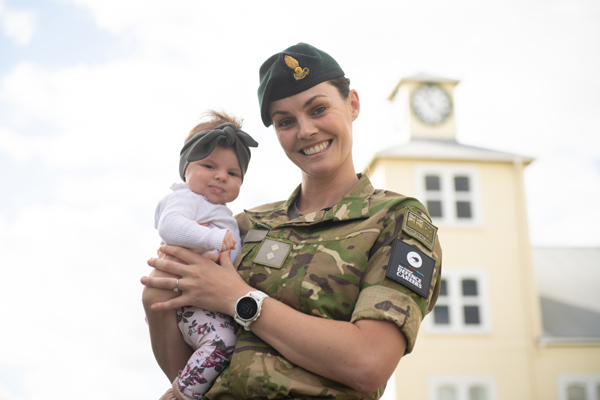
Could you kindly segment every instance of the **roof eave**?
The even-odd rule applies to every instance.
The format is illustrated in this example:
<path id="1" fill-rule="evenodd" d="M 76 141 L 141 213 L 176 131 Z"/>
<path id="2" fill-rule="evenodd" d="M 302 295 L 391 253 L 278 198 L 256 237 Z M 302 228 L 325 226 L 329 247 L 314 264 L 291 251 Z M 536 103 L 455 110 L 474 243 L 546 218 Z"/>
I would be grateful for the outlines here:
<path id="1" fill-rule="evenodd" d="M 369 167 L 378 159 L 397 159 L 418 160 L 445 161 L 488 162 L 521 163 L 526 166 L 533 162 L 535 159 L 531 157 L 515 154 L 502 152 L 478 147 L 461 144 L 454 140 L 420 139 L 413 139 L 407 143 L 377 152 L 369 163 Z"/>
<path id="2" fill-rule="evenodd" d="M 600 346 L 600 337 L 561 337 L 541 336 L 538 340 L 538 344 L 541 346 L 582 346 L 595 345 Z"/>

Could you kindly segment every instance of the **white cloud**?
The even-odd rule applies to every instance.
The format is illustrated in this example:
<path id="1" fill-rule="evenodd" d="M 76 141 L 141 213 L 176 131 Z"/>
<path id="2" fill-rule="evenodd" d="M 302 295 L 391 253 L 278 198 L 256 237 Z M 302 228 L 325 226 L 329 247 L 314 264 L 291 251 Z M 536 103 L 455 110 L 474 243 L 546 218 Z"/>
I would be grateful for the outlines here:
<path id="1" fill-rule="evenodd" d="M 582 158 L 575 154 L 559 154 L 540 159 L 529 167 L 526 176 L 527 195 L 531 237 L 533 245 L 542 246 L 577 247 L 600 246 L 600 194 L 600 158 Z"/>
<path id="2" fill-rule="evenodd" d="M 34 11 L 13 9 L 6 6 L 3 1 L 0 1 L 0 27 L 6 36 L 12 39 L 19 45 L 25 45 L 29 43 L 34 35 L 36 22 L 36 16 Z"/>
<path id="3" fill-rule="evenodd" d="M 0 149 L 3 149 L 16 163 L 21 164 L 30 159 L 35 154 L 41 153 L 48 143 L 48 139 L 41 137 L 39 137 L 28 139 L 6 128 L 0 126 Z"/>
<path id="4" fill-rule="evenodd" d="M 142 228 L 132 218 L 131 213 L 123 209 L 104 206 L 89 208 L 57 205 L 49 206 L 36 205 L 23 209 L 15 221 L 9 224 L 0 220 L 0 251 L 4 256 L 3 280 L 8 283 L 0 295 L 0 313 L 3 317 L 3 340 L 0 346 L 3 364 L 24 366 L 26 382 L 35 383 L 27 385 L 28 399 L 48 398 L 49 393 L 60 398 L 68 398 L 88 392 L 93 380 L 94 390 L 87 398 L 125 398 L 127 394 L 136 398 L 158 397 L 158 391 L 167 386 L 166 379 L 162 379 L 151 355 L 140 299 L 142 287 L 138 279 L 150 269 L 144 261 L 155 253 L 156 238 L 152 229 Z M 156 384 L 132 385 L 129 377 L 143 373 L 156 378 Z M 60 374 L 48 373 L 49 365 L 55 371 L 64 371 Z"/>

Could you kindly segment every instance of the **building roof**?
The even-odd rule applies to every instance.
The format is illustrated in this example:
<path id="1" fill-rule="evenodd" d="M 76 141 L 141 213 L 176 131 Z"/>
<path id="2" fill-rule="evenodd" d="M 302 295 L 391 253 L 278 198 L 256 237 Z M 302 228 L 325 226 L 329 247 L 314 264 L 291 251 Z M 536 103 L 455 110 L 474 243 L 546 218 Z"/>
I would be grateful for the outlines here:
<path id="1" fill-rule="evenodd" d="M 523 161 L 526 165 L 532 162 L 534 158 L 467 145 L 461 144 L 454 140 L 427 139 L 419 138 L 412 138 L 409 142 L 376 153 L 373 159 L 381 158 L 404 159 L 424 159 L 454 161 L 472 161 L 495 162 L 506 162 Z"/>
<path id="2" fill-rule="evenodd" d="M 424 73 L 417 73 L 417 74 L 402 78 L 400 82 L 416 82 L 439 83 L 451 83 L 458 84 L 459 80 L 448 78 L 436 76 L 430 74 Z"/>
<path id="3" fill-rule="evenodd" d="M 543 333 L 542 340 L 547 342 L 558 341 L 565 343 L 594 342 L 600 342 L 600 313 L 571 305 L 541 296 L 541 306 L 543 326 Z"/>
<path id="4" fill-rule="evenodd" d="M 534 266 L 541 304 L 543 331 L 542 342 L 551 343 L 563 343 L 600 342 L 600 248 L 581 248 L 533 247 Z"/>

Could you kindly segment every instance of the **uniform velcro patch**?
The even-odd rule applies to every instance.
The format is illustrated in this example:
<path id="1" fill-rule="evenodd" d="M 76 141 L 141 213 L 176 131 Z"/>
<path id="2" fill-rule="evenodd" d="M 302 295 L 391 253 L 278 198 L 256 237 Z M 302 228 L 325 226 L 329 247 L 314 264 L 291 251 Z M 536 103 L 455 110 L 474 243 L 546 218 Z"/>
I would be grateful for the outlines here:
<path id="1" fill-rule="evenodd" d="M 431 281 L 435 267 L 435 261 L 418 249 L 396 238 L 394 242 L 390 259 L 385 276 L 404 286 L 423 297 L 428 298 Z"/>
<path id="2" fill-rule="evenodd" d="M 274 268 L 281 268 L 291 249 L 291 245 L 289 244 L 265 238 L 259 250 L 254 259 L 254 263 L 260 264 Z"/>
<path id="3" fill-rule="evenodd" d="M 262 241 L 264 237 L 268 234 L 269 230 L 258 230 L 252 229 L 247 232 L 247 233 L 244 239 L 244 244 L 247 243 L 253 243 Z"/>
<path id="4" fill-rule="evenodd" d="M 428 222 L 426 219 L 409 210 L 406 213 L 403 223 L 402 230 L 422 243 L 431 250 L 433 250 L 435 242 L 435 236 L 438 228 Z"/>

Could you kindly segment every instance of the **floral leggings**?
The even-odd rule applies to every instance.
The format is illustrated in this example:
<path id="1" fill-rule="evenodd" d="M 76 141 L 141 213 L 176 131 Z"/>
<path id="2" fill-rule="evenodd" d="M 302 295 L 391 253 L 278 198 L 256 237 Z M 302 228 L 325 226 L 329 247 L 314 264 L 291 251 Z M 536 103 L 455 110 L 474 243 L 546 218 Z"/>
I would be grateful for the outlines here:
<path id="1" fill-rule="evenodd" d="M 229 363 L 237 339 L 233 319 L 222 313 L 207 311 L 191 306 L 186 306 L 177 309 L 177 322 L 184 339 L 195 351 L 192 355 L 179 377 L 178 384 L 180 391 L 186 395 L 195 399 L 202 399 L 203 395 L 211 388 L 213 382 Z"/>

